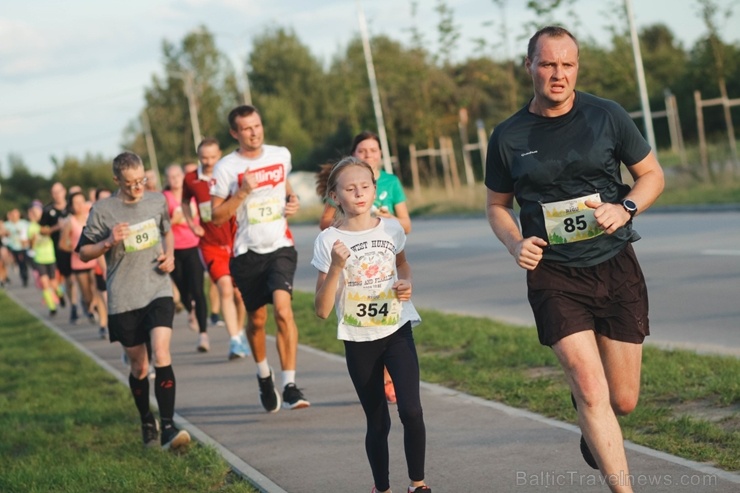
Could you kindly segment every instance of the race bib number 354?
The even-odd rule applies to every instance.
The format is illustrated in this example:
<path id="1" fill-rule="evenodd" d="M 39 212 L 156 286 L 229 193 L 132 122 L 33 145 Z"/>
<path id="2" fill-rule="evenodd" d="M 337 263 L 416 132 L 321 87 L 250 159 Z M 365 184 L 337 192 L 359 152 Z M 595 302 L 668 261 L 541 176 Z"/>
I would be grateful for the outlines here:
<path id="1" fill-rule="evenodd" d="M 359 327 L 371 327 L 395 325 L 399 323 L 402 306 L 400 301 L 396 297 L 394 291 L 390 290 L 377 296 L 364 296 L 358 292 L 348 292 L 345 299 L 344 314 L 343 320 L 346 324 Z"/>
<path id="2" fill-rule="evenodd" d="M 159 230 L 154 219 L 149 220 L 129 226 L 130 234 L 123 240 L 125 252 L 131 252 L 143 250 L 150 248 L 158 244 L 160 240 Z"/>
<path id="3" fill-rule="evenodd" d="M 571 243 L 586 240 L 603 234 L 603 230 L 599 226 L 594 216 L 594 210 L 584 205 L 587 200 L 601 202 L 600 194 L 596 193 L 591 195 L 564 201 L 542 204 L 543 212 L 549 243 L 553 245 Z"/>

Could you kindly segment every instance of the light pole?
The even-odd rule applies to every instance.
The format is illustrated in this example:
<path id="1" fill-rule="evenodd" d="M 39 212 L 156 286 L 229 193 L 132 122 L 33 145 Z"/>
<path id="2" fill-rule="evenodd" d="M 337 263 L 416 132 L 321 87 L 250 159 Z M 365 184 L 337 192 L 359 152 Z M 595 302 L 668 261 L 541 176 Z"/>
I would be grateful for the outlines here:
<path id="1" fill-rule="evenodd" d="M 197 150 L 197 148 L 202 139 L 198 118 L 197 105 L 197 101 L 194 90 L 193 72 L 188 70 L 183 72 L 177 71 L 170 71 L 169 74 L 183 80 L 185 93 L 188 100 L 190 118 L 194 142 L 194 150 Z"/>
<path id="2" fill-rule="evenodd" d="M 160 177 L 154 144 L 149 120 L 146 108 L 142 111 L 141 116 L 144 132 L 145 140 L 150 161 L 151 168 L 154 172 L 156 189 L 160 190 L 161 188 Z"/>
<path id="3" fill-rule="evenodd" d="M 639 43 L 639 39 L 636 30 L 631 0 L 625 0 L 625 1 L 631 36 L 631 41 L 636 69 L 645 129 L 648 142 L 657 156 L 657 149 L 653 127 L 652 116 L 648 98 L 644 70 Z"/>
<path id="4" fill-rule="evenodd" d="M 376 119 L 383 157 L 384 168 L 387 173 L 393 173 L 390 156 L 390 151 L 387 138 L 383 116 L 375 74 L 365 18 L 360 1 L 356 0 L 359 21 L 368 76 Z"/>

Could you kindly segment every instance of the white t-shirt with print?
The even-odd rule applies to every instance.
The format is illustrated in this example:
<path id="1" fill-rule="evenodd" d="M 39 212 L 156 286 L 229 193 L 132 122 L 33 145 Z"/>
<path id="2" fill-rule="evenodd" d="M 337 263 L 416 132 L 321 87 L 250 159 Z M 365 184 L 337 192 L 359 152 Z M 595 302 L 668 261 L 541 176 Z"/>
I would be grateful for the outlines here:
<path id="1" fill-rule="evenodd" d="M 247 171 L 256 173 L 258 184 L 236 211 L 237 230 L 234 243 L 234 256 L 243 254 L 250 250 L 262 254 L 269 253 L 283 247 L 295 245 L 284 214 L 286 199 L 286 186 L 287 176 L 291 170 L 291 155 L 287 148 L 263 144 L 261 156 L 254 159 L 247 158 L 235 151 L 225 156 L 215 165 L 210 188 L 211 195 L 225 199 L 237 192 Z"/>
<path id="2" fill-rule="evenodd" d="M 312 265 L 322 272 L 327 273 L 331 264 L 331 251 L 336 240 L 342 241 L 351 252 L 340 277 L 335 300 L 335 308 L 338 320 L 338 339 L 358 342 L 378 340 L 395 332 L 407 322 L 411 322 L 412 326 L 419 325 L 421 318 L 410 301 L 402 302 L 397 299 L 395 291 L 390 288 L 398 279 L 396 267 L 396 255 L 404 249 L 406 237 L 402 227 L 397 220 L 380 218 L 379 224 L 372 229 L 358 232 L 340 230 L 334 227 L 330 227 L 321 232 L 315 241 Z"/>

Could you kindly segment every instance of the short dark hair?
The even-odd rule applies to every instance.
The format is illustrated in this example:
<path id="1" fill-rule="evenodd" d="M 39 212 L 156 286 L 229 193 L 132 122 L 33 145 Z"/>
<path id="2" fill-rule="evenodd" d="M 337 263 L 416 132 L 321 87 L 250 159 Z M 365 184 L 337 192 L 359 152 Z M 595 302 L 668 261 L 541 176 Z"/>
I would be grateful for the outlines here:
<path id="1" fill-rule="evenodd" d="M 530 39 L 528 44 L 527 57 L 530 61 L 534 58 L 537 47 L 537 43 L 540 37 L 547 36 L 557 38 L 567 36 L 573 40 L 577 48 L 577 54 L 579 51 L 579 44 L 575 36 L 566 29 L 559 26 L 546 26 L 537 31 Z"/>
<path id="2" fill-rule="evenodd" d="M 260 114 L 257 108 L 251 105 L 242 105 L 235 108 L 229 113 L 228 118 L 229 125 L 232 130 L 238 130 L 236 123 L 236 118 L 249 116 L 255 113 Z"/>
<path id="3" fill-rule="evenodd" d="M 140 166 L 143 167 L 143 162 L 138 155 L 130 151 L 124 151 L 124 152 L 115 157 L 113 161 L 113 172 L 116 177 L 121 178 L 123 169 L 127 169 L 136 168 Z"/>
<path id="4" fill-rule="evenodd" d="M 379 146 L 382 148 L 380 140 L 377 134 L 367 130 L 365 130 L 360 133 L 354 137 L 351 148 L 350 152 L 351 156 L 355 151 L 359 144 L 364 141 L 370 139 L 377 141 Z"/>
<path id="5" fill-rule="evenodd" d="M 202 147 L 211 145 L 215 145 L 219 147 L 220 149 L 220 144 L 218 140 L 216 138 L 212 137 L 206 137 L 201 140 L 197 147 L 197 152 L 199 152 Z"/>
<path id="6" fill-rule="evenodd" d="M 73 205 L 74 199 L 78 196 L 82 196 L 84 201 L 85 200 L 86 200 L 85 194 L 82 192 L 74 192 L 69 196 L 67 206 L 67 210 L 70 214 L 74 213 L 73 209 Z"/>

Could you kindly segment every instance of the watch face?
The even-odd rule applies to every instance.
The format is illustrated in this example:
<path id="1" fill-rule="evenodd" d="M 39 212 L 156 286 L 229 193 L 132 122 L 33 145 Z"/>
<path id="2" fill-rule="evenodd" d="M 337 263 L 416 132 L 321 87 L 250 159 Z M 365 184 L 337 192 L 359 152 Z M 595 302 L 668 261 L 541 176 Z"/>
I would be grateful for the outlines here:
<path id="1" fill-rule="evenodd" d="M 623 206 L 633 217 L 637 210 L 637 207 L 635 203 L 631 200 L 629 199 L 625 199 L 622 203 Z"/>

